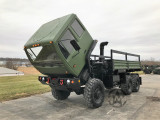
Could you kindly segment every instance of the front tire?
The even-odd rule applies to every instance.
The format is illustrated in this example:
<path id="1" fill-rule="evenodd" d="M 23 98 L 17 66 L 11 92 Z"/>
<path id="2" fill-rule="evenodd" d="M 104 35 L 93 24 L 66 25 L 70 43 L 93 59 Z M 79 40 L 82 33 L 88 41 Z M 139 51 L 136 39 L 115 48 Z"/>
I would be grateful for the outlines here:
<path id="1" fill-rule="evenodd" d="M 57 90 L 53 88 L 52 87 L 52 91 L 51 89 L 53 97 L 58 100 L 63 100 L 67 99 L 70 94 L 70 92 L 66 91 Z"/>
<path id="2" fill-rule="evenodd" d="M 84 91 L 84 98 L 86 103 L 89 108 L 97 108 L 101 106 L 104 100 L 104 95 L 105 97 L 104 92 L 105 92 L 103 82 L 101 80 L 93 78 L 94 79 L 90 79 L 86 84 Z"/>

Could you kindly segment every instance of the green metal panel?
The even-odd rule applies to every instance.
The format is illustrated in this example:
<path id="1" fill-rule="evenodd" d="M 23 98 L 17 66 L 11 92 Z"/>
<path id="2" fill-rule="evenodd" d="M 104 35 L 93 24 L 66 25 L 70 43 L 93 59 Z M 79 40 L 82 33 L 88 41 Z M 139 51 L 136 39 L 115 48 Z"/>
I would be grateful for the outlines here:
<path id="1" fill-rule="evenodd" d="M 141 66 L 140 62 L 136 61 L 128 61 L 128 69 L 140 69 L 141 67 Z"/>
<path id="2" fill-rule="evenodd" d="M 62 33 L 66 28 L 70 22 L 74 17 L 75 16 L 74 14 L 70 14 L 70 15 L 65 16 L 54 20 L 44 24 L 39 28 L 27 42 L 25 45 L 27 47 L 32 47 L 32 45 L 37 44 L 43 44 L 43 45 L 47 44 L 51 41 L 55 42 L 57 41 L 57 37 L 58 39 Z"/>
<path id="3" fill-rule="evenodd" d="M 69 62 L 68 63 L 72 68 L 74 64 L 75 65 L 77 66 L 74 68 L 73 68 L 77 75 L 79 75 L 79 74 L 86 63 L 85 59 L 86 57 L 87 52 L 89 49 L 93 41 L 92 37 L 90 35 L 83 25 L 77 17 L 75 16 L 73 19 L 73 21 L 71 21 L 71 25 L 73 23 L 75 19 L 79 21 L 79 22 L 83 28 L 84 30 L 83 34 L 79 37 L 75 31 L 74 31 L 72 27 L 69 27 L 69 28 L 76 39 L 78 44 L 79 44 L 80 48 L 81 48 L 79 52 L 75 51 L 75 53 L 71 55 L 71 59 L 67 61 Z"/>
<path id="4" fill-rule="evenodd" d="M 66 70 L 65 66 L 54 66 L 52 67 L 48 66 L 44 67 L 40 66 L 35 66 L 35 68 L 44 74 L 65 74 Z"/>
<path id="5" fill-rule="evenodd" d="M 140 69 L 141 67 L 141 66 L 140 62 L 136 61 L 132 61 L 118 60 L 113 60 L 113 68 L 114 70 L 121 69 Z"/>
<path id="6" fill-rule="evenodd" d="M 90 35 L 84 26 L 80 21 L 75 14 L 72 14 L 65 16 L 49 22 L 41 26 L 37 32 L 31 37 L 25 45 L 25 52 L 27 48 L 32 48 L 32 46 L 36 44 L 40 44 L 40 46 L 44 46 L 49 44 L 53 46 L 56 51 L 57 55 L 61 60 L 63 64 L 63 66 L 52 66 L 54 67 L 48 66 L 41 67 L 40 65 L 34 64 L 35 62 L 31 60 L 28 53 L 26 52 L 27 55 L 29 59 L 36 69 L 40 71 L 43 74 L 66 74 L 66 70 L 69 74 L 73 74 L 74 76 L 78 76 L 82 70 L 85 64 L 85 59 L 87 52 L 91 45 L 93 41 L 92 37 Z M 79 52 L 75 50 L 74 49 L 70 55 L 69 55 L 67 59 L 65 58 L 60 49 L 58 45 L 58 44 L 60 41 L 60 40 L 67 30 L 70 30 L 76 41 L 80 47 L 81 48 Z M 76 32 L 75 32 L 71 26 L 71 25 L 75 19 L 79 21 L 80 25 L 82 26 L 84 30 L 83 34 L 79 37 Z M 53 40 L 53 44 L 48 43 Z M 75 65 L 76 65 L 76 67 L 72 67 Z"/>
<path id="7" fill-rule="evenodd" d="M 113 67 L 114 71 L 116 69 L 127 69 L 128 67 L 127 66 L 127 62 L 122 60 L 113 60 Z"/>

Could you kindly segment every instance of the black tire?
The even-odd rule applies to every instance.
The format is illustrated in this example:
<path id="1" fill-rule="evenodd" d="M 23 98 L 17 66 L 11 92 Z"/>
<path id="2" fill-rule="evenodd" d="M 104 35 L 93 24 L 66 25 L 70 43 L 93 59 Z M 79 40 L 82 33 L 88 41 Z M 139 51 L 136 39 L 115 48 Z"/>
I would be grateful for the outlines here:
<path id="1" fill-rule="evenodd" d="M 75 91 L 76 94 L 79 95 L 83 94 L 84 92 L 84 88 L 82 88 L 80 89 Z"/>
<path id="2" fill-rule="evenodd" d="M 151 74 L 152 71 L 148 70 L 145 70 L 144 73 L 147 74 Z"/>
<path id="3" fill-rule="evenodd" d="M 129 77 L 126 81 L 126 82 L 121 84 L 121 88 L 122 92 L 126 95 L 130 95 L 132 92 L 132 82 L 130 78 Z"/>
<path id="4" fill-rule="evenodd" d="M 105 93 L 103 82 L 101 80 L 93 78 L 94 79 L 90 79 L 86 84 L 84 91 L 84 97 L 86 104 L 89 108 L 97 108 L 101 106 L 104 100 L 104 95 L 105 97 L 104 91 Z"/>
<path id="5" fill-rule="evenodd" d="M 137 79 L 133 79 L 132 82 L 132 91 L 134 92 L 138 92 L 140 88 L 139 76 Z"/>
<path id="6" fill-rule="evenodd" d="M 58 100 L 63 100 L 67 99 L 70 94 L 70 92 L 66 91 L 57 90 L 53 88 L 52 87 L 52 91 L 51 89 L 53 97 Z"/>

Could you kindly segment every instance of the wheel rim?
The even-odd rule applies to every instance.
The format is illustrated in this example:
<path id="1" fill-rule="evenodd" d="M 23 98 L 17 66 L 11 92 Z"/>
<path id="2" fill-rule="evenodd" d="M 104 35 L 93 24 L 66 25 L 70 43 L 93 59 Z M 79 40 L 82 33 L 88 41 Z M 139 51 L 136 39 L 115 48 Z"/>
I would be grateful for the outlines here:
<path id="1" fill-rule="evenodd" d="M 94 100 L 96 103 L 100 103 L 103 97 L 102 91 L 103 90 L 99 87 L 95 89 L 93 96 Z"/>

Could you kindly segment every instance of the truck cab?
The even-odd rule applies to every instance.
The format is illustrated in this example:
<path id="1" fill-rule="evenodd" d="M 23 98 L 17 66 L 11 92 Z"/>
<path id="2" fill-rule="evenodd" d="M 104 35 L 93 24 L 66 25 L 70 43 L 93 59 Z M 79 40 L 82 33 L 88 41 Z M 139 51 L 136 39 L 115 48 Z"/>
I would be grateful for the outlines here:
<path id="1" fill-rule="evenodd" d="M 85 65 L 85 58 L 88 51 L 93 41 L 92 37 L 90 35 L 84 26 L 74 13 L 69 15 L 65 16 L 49 22 L 41 26 L 37 32 L 33 35 L 25 45 L 25 51 L 29 59 L 35 68 L 45 75 L 57 76 L 64 75 L 64 76 L 71 75 L 77 77 L 80 73 Z M 79 50 L 75 50 L 74 46 L 70 42 L 78 44 Z"/>

